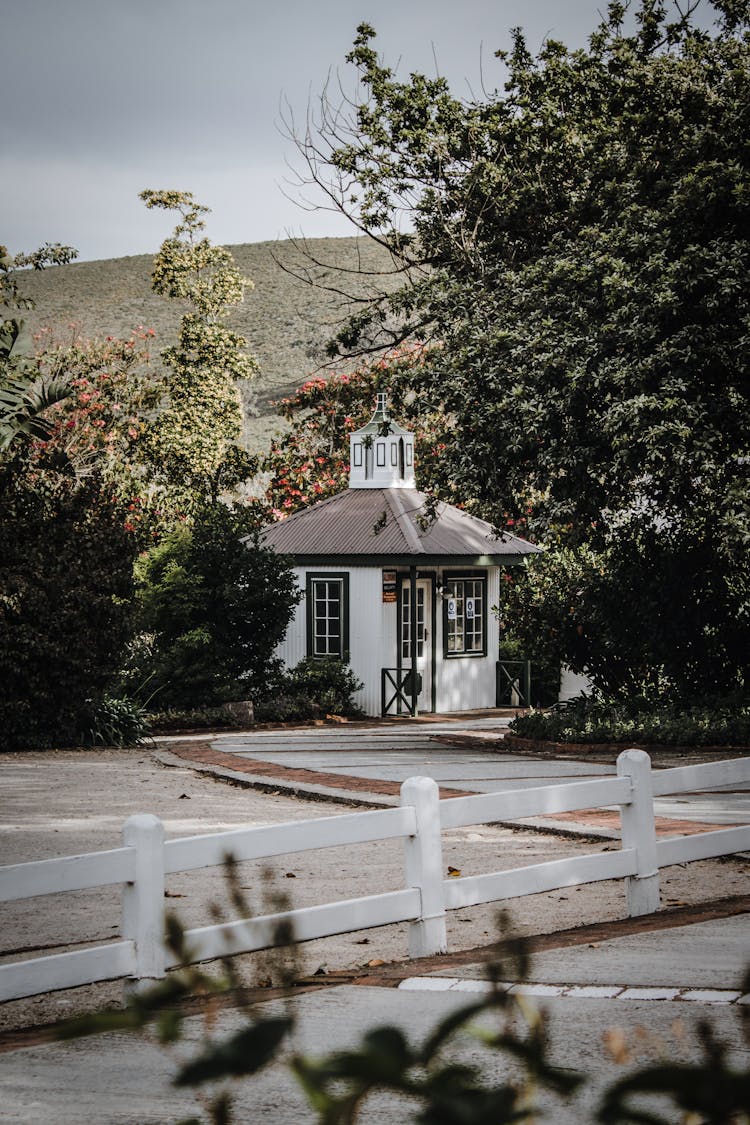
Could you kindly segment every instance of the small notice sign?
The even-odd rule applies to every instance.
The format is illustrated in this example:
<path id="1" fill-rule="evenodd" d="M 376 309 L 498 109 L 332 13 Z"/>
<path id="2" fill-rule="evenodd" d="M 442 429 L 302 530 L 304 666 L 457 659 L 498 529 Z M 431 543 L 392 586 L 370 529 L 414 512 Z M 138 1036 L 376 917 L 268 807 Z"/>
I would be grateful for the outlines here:
<path id="1" fill-rule="evenodd" d="M 449 620 L 456 620 L 457 616 L 457 603 L 455 598 L 449 598 L 447 601 L 447 616 Z"/>
<path id="2" fill-rule="evenodd" d="M 395 603 L 397 600 L 397 572 L 394 570 L 382 570 L 382 599 L 383 603 Z"/>
<path id="3" fill-rule="evenodd" d="M 467 620 L 473 620 L 475 616 L 475 603 L 474 598 L 468 597 L 466 600 L 466 616 Z"/>

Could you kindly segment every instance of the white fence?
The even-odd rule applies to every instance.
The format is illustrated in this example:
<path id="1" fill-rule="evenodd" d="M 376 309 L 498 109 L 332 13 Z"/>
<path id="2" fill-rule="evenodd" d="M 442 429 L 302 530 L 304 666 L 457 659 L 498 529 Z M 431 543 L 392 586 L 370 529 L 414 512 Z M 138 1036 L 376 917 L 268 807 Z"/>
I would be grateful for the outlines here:
<path id="1" fill-rule="evenodd" d="M 178 963 L 163 945 L 165 875 L 223 864 L 228 854 L 240 862 L 330 847 L 402 838 L 405 846 L 405 889 L 189 930 L 185 938 L 196 962 L 268 948 L 280 923 L 289 921 L 298 942 L 395 923 L 409 922 L 409 955 L 424 956 L 446 951 L 445 911 L 598 881 L 625 878 L 629 916 L 659 910 L 659 867 L 750 850 L 750 826 L 656 840 L 652 797 L 721 787 L 750 780 L 750 758 L 651 772 L 648 754 L 630 749 L 618 756 L 617 777 L 440 800 L 436 783 L 425 777 L 411 778 L 401 786 L 401 807 L 164 841 L 162 822 L 152 815 L 133 815 L 124 825 L 123 848 L 0 868 L 0 902 L 115 884 L 123 884 L 121 939 L 98 947 L 0 965 L 0 1001 L 122 977 L 156 979 Z M 619 805 L 622 830 L 622 848 L 465 878 L 443 878 L 442 829 Z"/>

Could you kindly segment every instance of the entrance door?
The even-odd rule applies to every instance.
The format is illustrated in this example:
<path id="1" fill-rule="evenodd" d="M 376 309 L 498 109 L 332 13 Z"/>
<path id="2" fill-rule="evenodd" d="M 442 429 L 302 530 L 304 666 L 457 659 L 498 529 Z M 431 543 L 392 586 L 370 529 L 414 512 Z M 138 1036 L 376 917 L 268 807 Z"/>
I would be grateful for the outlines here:
<path id="1" fill-rule="evenodd" d="M 432 585 L 430 579 L 418 579 L 416 585 L 417 628 L 416 633 L 416 670 L 421 679 L 421 687 L 417 701 L 418 711 L 433 711 L 432 688 L 432 655 L 433 639 L 430 634 L 432 617 L 431 608 Z M 401 589 L 401 624 L 399 642 L 401 649 L 401 666 L 404 673 L 414 666 L 412 658 L 411 619 L 411 584 L 409 579 L 403 579 Z"/>

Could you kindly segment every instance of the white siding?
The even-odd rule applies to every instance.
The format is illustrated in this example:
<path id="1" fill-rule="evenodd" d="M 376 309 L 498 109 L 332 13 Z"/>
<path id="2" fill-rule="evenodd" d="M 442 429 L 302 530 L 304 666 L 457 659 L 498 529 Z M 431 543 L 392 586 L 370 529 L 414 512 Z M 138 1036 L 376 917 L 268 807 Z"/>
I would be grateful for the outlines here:
<path id="1" fill-rule="evenodd" d="M 283 662 L 286 668 L 292 668 L 306 656 L 306 620 L 305 597 L 306 569 L 299 567 L 293 567 L 297 587 L 302 590 L 303 596 L 297 606 L 284 638 L 276 647 L 276 654 Z"/>
<path id="2" fill-rule="evenodd" d="M 499 600 L 499 567 L 488 567 L 487 572 L 487 655 L 483 657 L 443 658 L 443 632 L 442 607 L 438 605 L 436 649 L 436 711 L 449 712 L 494 707 L 496 699 L 496 667 L 499 638 L 498 620 L 494 610 Z"/>
<path id="3" fill-rule="evenodd" d="M 561 680 L 558 699 L 561 703 L 578 697 L 583 694 L 590 694 L 593 689 L 593 685 L 589 678 L 584 674 L 579 674 L 574 672 L 564 664 L 561 669 Z"/>
<path id="4" fill-rule="evenodd" d="M 395 603 L 382 603 L 382 571 L 380 567 L 295 567 L 295 574 L 303 595 L 283 642 L 277 647 L 277 653 L 287 667 L 293 667 L 308 655 L 305 592 L 307 572 L 349 575 L 349 640 L 352 670 L 364 686 L 355 696 L 355 702 L 367 715 L 381 715 L 381 669 L 396 665 L 396 644 L 397 608 Z M 495 706 L 498 623 L 493 609 L 499 601 L 499 568 L 490 566 L 487 570 L 487 656 L 443 659 L 442 606 L 437 604 L 436 667 L 436 711 L 458 711 Z"/>
<path id="5" fill-rule="evenodd" d="M 381 668 L 395 665 L 396 641 L 396 605 L 382 603 L 382 568 L 321 566 L 319 567 L 294 567 L 298 587 L 304 592 L 284 639 L 277 648 L 277 654 L 288 668 L 293 667 L 307 656 L 307 614 L 305 593 L 307 573 L 349 574 L 349 642 L 352 671 L 365 686 L 354 696 L 354 702 L 368 715 L 379 716 L 381 712 Z"/>
<path id="6" fill-rule="evenodd" d="M 350 645 L 352 670 L 365 685 L 355 698 L 357 705 L 369 715 L 379 716 L 381 712 L 381 668 L 395 665 L 396 647 L 396 603 L 384 604 L 382 600 L 382 568 L 353 567 L 349 569 L 350 575 Z"/>

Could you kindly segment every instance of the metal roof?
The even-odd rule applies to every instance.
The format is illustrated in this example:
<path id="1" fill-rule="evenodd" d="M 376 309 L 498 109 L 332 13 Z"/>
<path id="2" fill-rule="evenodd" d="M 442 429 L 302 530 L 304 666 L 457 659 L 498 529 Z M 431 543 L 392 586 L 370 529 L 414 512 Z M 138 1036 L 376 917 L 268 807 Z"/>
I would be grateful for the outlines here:
<path id="1" fill-rule="evenodd" d="M 387 488 L 383 489 L 347 489 L 263 530 L 263 541 L 280 553 L 292 555 L 299 563 L 324 564 L 344 563 L 365 565 L 369 562 L 449 564 L 455 562 L 481 564 L 520 562 L 525 556 L 541 549 L 507 532 L 497 536 L 490 524 L 448 504 L 437 502 L 434 519 L 429 520 L 426 495 L 411 488 Z"/>

